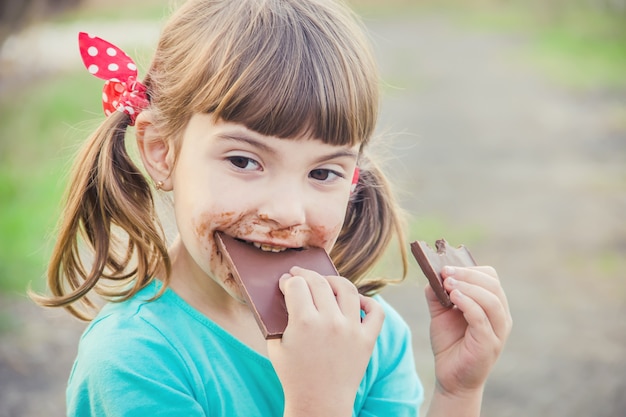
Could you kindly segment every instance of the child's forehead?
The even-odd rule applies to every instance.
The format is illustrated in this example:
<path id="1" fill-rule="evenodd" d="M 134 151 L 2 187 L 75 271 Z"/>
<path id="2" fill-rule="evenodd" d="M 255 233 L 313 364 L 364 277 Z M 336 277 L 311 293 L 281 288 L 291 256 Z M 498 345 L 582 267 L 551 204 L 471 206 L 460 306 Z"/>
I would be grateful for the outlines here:
<path id="1" fill-rule="evenodd" d="M 291 148 L 298 149 L 297 143 L 301 143 L 304 145 L 317 145 L 339 156 L 357 157 L 360 149 L 360 143 L 350 144 L 351 143 L 341 144 L 333 143 L 327 139 L 314 136 L 309 133 L 304 128 L 302 134 L 285 137 L 262 133 L 251 129 L 242 123 L 234 122 L 221 119 L 216 119 L 212 114 L 200 113 L 192 116 L 190 124 L 195 131 L 199 134 L 208 133 L 206 136 L 222 141 L 245 144 L 256 147 L 269 152 L 273 152 L 273 147 L 286 148 L 281 145 L 289 143 Z M 297 146 L 291 146 L 292 143 Z"/>
<path id="2" fill-rule="evenodd" d="M 241 13 L 239 25 L 224 24 L 231 14 L 225 14 L 221 19 L 211 18 L 211 30 L 197 30 L 207 25 L 207 20 L 185 14 L 170 25 L 172 35 L 160 44 L 155 69 L 165 74 L 157 74 L 151 91 L 154 105 L 162 110 L 166 120 L 176 119 L 183 109 L 185 117 L 194 113 L 213 113 L 220 119 L 241 124 L 258 133 L 283 138 L 295 138 L 307 135 L 335 145 L 354 145 L 367 142 L 374 131 L 378 109 L 378 73 L 371 51 L 359 26 L 341 13 L 314 13 L 303 9 L 307 3 L 316 11 L 318 6 L 325 10 L 332 2 L 260 2 L 250 1 L 250 6 L 264 10 L 252 14 L 240 7 L 234 7 Z M 276 24 L 277 20 L 268 16 L 284 16 L 287 12 L 291 17 L 290 24 Z"/>

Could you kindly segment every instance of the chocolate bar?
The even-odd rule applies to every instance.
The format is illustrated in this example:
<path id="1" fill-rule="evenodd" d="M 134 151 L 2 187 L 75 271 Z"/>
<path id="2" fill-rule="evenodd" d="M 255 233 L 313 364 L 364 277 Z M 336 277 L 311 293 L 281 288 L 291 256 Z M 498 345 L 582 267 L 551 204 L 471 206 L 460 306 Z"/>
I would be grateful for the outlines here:
<path id="1" fill-rule="evenodd" d="M 320 248 L 296 249 L 290 249 L 280 252 L 264 251 L 250 244 L 236 239 L 218 231 L 214 238 L 225 260 L 229 262 L 234 279 L 238 284 L 247 303 L 250 307 L 263 334 L 266 339 L 282 337 L 288 321 L 288 316 L 283 294 L 279 288 L 278 282 L 280 277 L 294 266 L 297 266 L 315 271 L 325 276 L 337 276 L 338 272 L 324 249 Z"/>
<path id="2" fill-rule="evenodd" d="M 431 285 L 441 304 L 445 307 L 450 307 L 453 305 L 447 292 L 443 287 L 443 280 L 441 275 L 441 271 L 444 266 L 457 266 L 464 267 L 477 265 L 468 249 L 463 245 L 456 247 L 452 247 L 442 238 L 435 242 L 435 251 L 428 244 L 423 241 L 416 241 L 411 244 L 411 250 L 421 269 Z"/>

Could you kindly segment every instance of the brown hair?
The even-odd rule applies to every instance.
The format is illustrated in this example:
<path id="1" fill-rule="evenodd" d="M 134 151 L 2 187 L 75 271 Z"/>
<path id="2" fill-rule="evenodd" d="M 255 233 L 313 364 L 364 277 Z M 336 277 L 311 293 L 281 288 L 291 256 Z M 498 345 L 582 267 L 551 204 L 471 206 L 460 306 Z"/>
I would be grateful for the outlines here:
<path id="1" fill-rule="evenodd" d="M 350 279 L 365 293 L 372 293 L 386 285 L 385 279 L 365 280 L 364 276 L 383 254 L 395 232 L 403 242 L 401 215 L 384 175 L 366 153 L 376 124 L 378 105 L 378 73 L 363 26 L 347 7 L 333 0 L 188 0 L 173 15 L 164 28 L 150 68 L 144 80 L 158 127 L 179 149 L 182 132 L 193 113 L 210 113 L 217 119 L 241 124 L 258 133 L 287 139 L 305 135 L 336 145 L 361 145 L 359 185 L 349 205 L 343 229 L 331 254 L 340 274 Z M 74 306 L 79 299 L 85 307 L 94 307 L 87 296 L 90 291 L 118 300 L 128 299 L 152 280 L 157 271 L 164 271 L 164 284 L 169 282 L 170 263 L 162 230 L 155 213 L 151 187 L 128 155 L 123 140 L 129 120 L 127 114 L 117 113 L 108 118 L 88 141 L 72 172 L 66 207 L 60 226 L 60 233 L 48 270 L 48 281 L 52 297 L 33 296 L 39 303 L 49 306 L 63 306 L 79 318 L 89 319 L 87 312 Z M 79 239 L 81 235 L 94 256 L 91 269 L 85 268 L 79 253 Z M 115 238 L 114 229 L 120 229 L 128 235 L 121 241 Z M 400 244 L 405 274 L 407 266 L 406 251 Z M 123 283 L 115 286 L 103 284 L 102 278 Z"/>

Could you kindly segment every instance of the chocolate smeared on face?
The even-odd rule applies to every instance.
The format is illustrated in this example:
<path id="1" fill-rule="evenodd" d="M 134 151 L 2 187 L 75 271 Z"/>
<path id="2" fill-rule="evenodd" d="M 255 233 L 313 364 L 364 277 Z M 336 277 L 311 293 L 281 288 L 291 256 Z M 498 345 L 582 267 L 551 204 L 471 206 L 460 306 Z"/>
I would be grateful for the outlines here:
<path id="1" fill-rule="evenodd" d="M 416 241 L 411 243 L 411 250 L 421 269 L 431 285 L 441 304 L 445 307 L 452 307 L 453 303 L 451 301 L 448 293 L 443 287 L 443 280 L 441 275 L 441 271 L 445 265 L 462 267 L 475 266 L 476 263 L 468 249 L 462 245 L 456 248 L 449 246 L 445 239 L 440 239 L 435 242 L 435 251 L 425 241 Z"/>
<path id="2" fill-rule="evenodd" d="M 250 307 L 261 330 L 266 339 L 282 337 L 288 321 L 288 316 L 283 294 L 280 290 L 278 284 L 279 278 L 294 266 L 310 269 L 326 276 L 338 274 L 325 250 L 321 248 L 309 248 L 297 250 L 290 249 L 280 252 L 263 251 L 247 243 L 220 232 L 215 232 L 215 241 L 224 258 L 230 266 L 235 280 L 241 288 L 241 293 Z"/>

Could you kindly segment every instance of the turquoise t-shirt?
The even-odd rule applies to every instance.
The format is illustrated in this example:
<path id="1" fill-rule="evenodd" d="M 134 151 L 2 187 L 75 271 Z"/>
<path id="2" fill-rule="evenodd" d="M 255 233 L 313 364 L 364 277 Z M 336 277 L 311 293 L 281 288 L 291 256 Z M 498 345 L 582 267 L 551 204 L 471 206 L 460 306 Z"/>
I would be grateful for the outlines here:
<path id="1" fill-rule="evenodd" d="M 128 301 L 106 305 L 85 331 L 80 341 L 78 353 L 67 387 L 67 415 L 74 417 L 99 416 L 154 417 L 158 416 L 251 417 L 282 416 L 284 404 L 282 387 L 269 359 L 248 347 L 189 305 L 169 288 L 156 301 L 148 301 L 159 289 L 161 284 L 155 281 Z M 378 295 L 376 300 L 384 307 L 386 318 L 355 401 L 353 416 L 368 417 L 375 416 L 416 417 L 423 398 L 423 390 L 415 370 L 409 328 L 401 317 Z"/>

